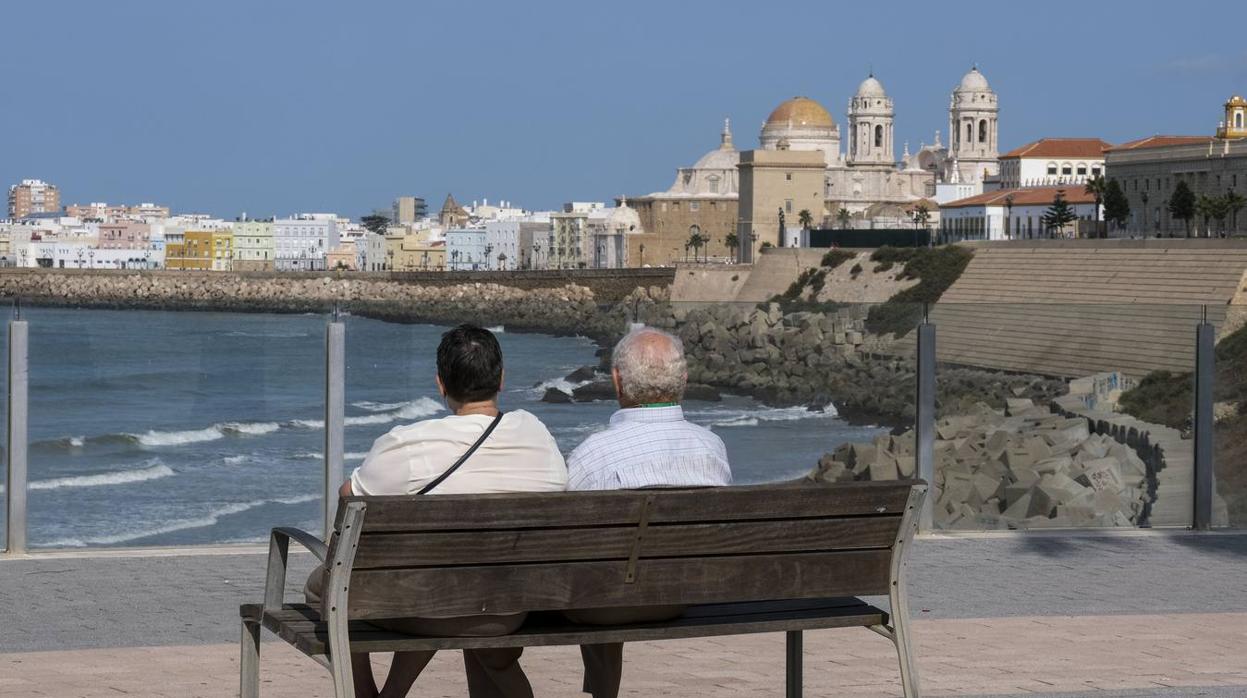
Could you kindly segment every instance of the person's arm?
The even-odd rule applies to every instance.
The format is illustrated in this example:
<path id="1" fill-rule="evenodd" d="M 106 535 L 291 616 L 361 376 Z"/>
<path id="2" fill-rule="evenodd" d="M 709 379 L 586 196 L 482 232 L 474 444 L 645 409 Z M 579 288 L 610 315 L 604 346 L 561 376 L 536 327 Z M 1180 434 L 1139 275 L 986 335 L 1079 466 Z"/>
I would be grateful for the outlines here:
<path id="1" fill-rule="evenodd" d="M 339 496 L 343 498 L 354 496 L 351 480 L 348 478 L 339 489 Z"/>

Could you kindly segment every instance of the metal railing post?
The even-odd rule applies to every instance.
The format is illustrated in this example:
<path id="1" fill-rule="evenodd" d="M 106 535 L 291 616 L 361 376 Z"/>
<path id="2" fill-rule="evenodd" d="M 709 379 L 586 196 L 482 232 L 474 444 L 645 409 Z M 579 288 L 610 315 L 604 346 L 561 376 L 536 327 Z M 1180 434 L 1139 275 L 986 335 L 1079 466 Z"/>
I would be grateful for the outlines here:
<path id="1" fill-rule="evenodd" d="M 333 530 L 338 503 L 338 491 L 344 480 L 345 384 L 345 326 L 338 316 L 336 307 L 331 320 L 327 325 L 326 336 L 326 388 L 325 397 L 324 490 L 323 504 L 324 518 L 324 540 L 328 541 Z"/>
<path id="2" fill-rule="evenodd" d="M 915 440 L 917 476 L 927 482 L 934 493 L 935 394 L 936 386 L 936 326 L 930 323 L 924 306 L 923 320 L 917 327 L 916 411 Z M 919 530 L 924 533 L 932 531 L 933 522 L 933 497 L 926 497 L 919 518 Z"/>
<path id="3" fill-rule="evenodd" d="M 1202 320 L 1196 327 L 1196 348 L 1194 426 L 1194 489 L 1192 525 L 1195 530 L 1207 530 L 1211 529 L 1214 490 L 1213 450 L 1214 426 L 1214 401 L 1213 390 L 1215 370 L 1215 348 L 1216 336 L 1214 326 L 1207 322 L 1205 307 Z"/>
<path id="4" fill-rule="evenodd" d="M 5 550 L 10 554 L 24 554 L 27 549 L 27 477 L 28 361 L 28 323 L 20 318 L 20 314 L 15 312 L 15 318 L 9 322 L 8 371 L 7 438 L 8 454 L 5 485 L 6 539 Z"/>

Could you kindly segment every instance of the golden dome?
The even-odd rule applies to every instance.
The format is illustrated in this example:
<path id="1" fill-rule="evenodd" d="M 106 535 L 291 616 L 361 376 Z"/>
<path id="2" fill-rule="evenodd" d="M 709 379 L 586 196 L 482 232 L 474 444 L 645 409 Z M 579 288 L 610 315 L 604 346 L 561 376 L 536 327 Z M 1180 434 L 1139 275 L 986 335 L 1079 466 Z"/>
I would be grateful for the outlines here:
<path id="1" fill-rule="evenodd" d="M 818 102 L 803 96 L 797 96 L 780 104 L 770 115 L 767 120 L 766 124 L 785 125 L 790 123 L 794 126 L 808 126 L 833 128 L 835 124 L 829 112 Z"/>

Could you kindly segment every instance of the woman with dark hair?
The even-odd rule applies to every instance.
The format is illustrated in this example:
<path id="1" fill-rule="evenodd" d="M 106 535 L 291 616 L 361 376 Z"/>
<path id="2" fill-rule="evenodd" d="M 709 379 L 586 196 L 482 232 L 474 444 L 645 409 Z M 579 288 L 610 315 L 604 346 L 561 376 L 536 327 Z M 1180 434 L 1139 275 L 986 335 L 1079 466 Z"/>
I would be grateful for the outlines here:
<path id="1" fill-rule="evenodd" d="M 503 354 L 495 336 L 487 330 L 465 323 L 445 333 L 437 350 L 437 385 L 451 415 L 396 427 L 375 441 L 366 459 L 339 491 L 342 496 L 468 494 L 564 491 L 567 480 L 566 465 L 554 439 L 538 418 L 523 410 L 502 413 L 497 402 L 504 380 Z M 471 698 L 532 698 L 532 689 L 518 662 L 522 647 L 463 651 Z M 513 633 L 525 620 L 524 614 L 443 618 L 411 618 L 373 622 L 389 629 L 412 634 L 452 636 L 492 636 Z M 356 698 L 404 696 L 435 653 L 431 651 L 397 652 L 383 688 L 378 692 L 367 653 L 352 654 Z M 319 568 L 309 578 L 305 592 L 310 604 L 320 603 L 324 572 Z"/>

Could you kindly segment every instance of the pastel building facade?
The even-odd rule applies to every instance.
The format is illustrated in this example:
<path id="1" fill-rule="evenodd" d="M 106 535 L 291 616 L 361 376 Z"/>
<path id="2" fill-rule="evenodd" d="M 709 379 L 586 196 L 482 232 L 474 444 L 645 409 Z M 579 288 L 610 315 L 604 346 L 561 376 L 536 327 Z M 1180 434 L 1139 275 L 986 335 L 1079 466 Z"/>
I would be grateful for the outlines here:
<path id="1" fill-rule="evenodd" d="M 291 218 L 277 219 L 272 222 L 275 254 L 275 267 L 277 271 L 313 271 L 326 269 L 326 253 L 339 246 L 340 240 L 336 217 L 331 214 L 302 214 Z"/>
<path id="2" fill-rule="evenodd" d="M 236 222 L 233 227 L 233 270 L 238 271 L 271 271 L 275 269 L 276 251 L 272 221 L 245 220 Z"/>

